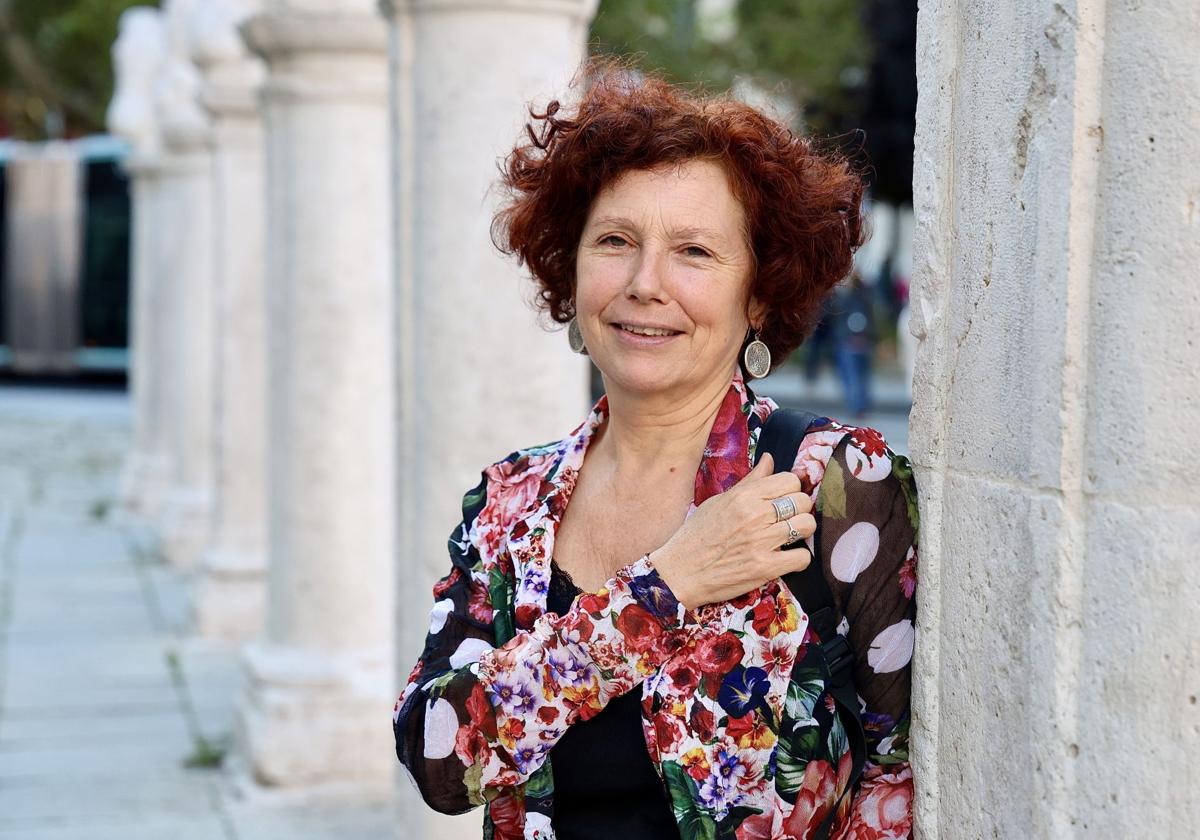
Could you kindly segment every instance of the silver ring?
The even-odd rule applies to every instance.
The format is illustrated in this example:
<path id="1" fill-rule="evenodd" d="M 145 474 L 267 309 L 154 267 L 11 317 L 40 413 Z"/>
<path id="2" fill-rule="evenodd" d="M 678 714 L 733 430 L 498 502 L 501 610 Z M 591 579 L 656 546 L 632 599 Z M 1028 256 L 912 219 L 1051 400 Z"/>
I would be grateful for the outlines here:
<path id="1" fill-rule="evenodd" d="M 803 538 L 802 533 L 793 528 L 789 524 L 789 532 L 787 540 L 782 545 L 789 546 L 797 542 Z"/>
<path id="2" fill-rule="evenodd" d="M 785 521 L 796 515 L 797 511 L 794 501 L 789 497 L 786 496 L 770 500 L 774 508 L 777 522 Z"/>

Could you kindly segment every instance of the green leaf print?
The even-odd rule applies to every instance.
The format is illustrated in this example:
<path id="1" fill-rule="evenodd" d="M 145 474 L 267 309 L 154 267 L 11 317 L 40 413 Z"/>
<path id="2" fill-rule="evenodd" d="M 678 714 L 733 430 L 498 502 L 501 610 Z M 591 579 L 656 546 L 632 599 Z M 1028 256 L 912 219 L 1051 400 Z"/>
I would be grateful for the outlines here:
<path id="1" fill-rule="evenodd" d="M 814 667 L 795 668 L 788 686 L 785 702 L 785 716 L 798 724 L 807 724 L 812 722 L 815 705 L 819 696 L 824 689 L 824 683 L 820 670 Z"/>
<path id="2" fill-rule="evenodd" d="M 497 641 L 497 646 L 502 645 L 512 639 L 515 635 L 515 630 L 512 613 L 509 606 L 509 581 L 497 565 L 490 570 L 489 577 L 489 596 L 492 606 L 495 611 L 494 616 L 493 628 Z"/>
<path id="3" fill-rule="evenodd" d="M 828 736 L 827 743 L 828 755 L 835 766 L 840 758 L 849 748 L 848 739 L 840 715 L 834 715 Z"/>
<path id="4" fill-rule="evenodd" d="M 543 764 L 527 781 L 525 787 L 525 795 L 530 798 L 541 799 L 553 793 L 553 774 L 549 765 Z"/>
<path id="5" fill-rule="evenodd" d="M 846 518 L 846 505 L 844 471 L 840 464 L 835 458 L 831 458 L 828 463 L 819 488 L 817 501 L 820 512 L 825 516 L 836 518 Z"/>
<path id="6" fill-rule="evenodd" d="M 464 783 L 466 787 L 469 803 L 476 806 L 485 804 L 487 800 L 483 796 L 481 780 L 483 771 L 483 764 L 478 762 L 468 766 L 464 774 Z"/>
<path id="7" fill-rule="evenodd" d="M 777 775 L 775 781 L 776 790 L 790 802 L 794 802 L 796 794 L 802 785 L 807 764 L 814 756 L 820 742 L 820 732 L 817 725 L 802 726 L 789 735 L 781 736 L 777 749 L 776 760 Z"/>
<path id="8" fill-rule="evenodd" d="M 762 813 L 761 809 L 744 806 L 737 806 L 730 809 L 726 816 L 716 825 L 717 835 L 722 840 L 735 840 L 737 827 L 748 817 Z"/>
<path id="9" fill-rule="evenodd" d="M 712 816 L 697 804 L 698 792 L 695 782 L 678 762 L 664 761 L 662 767 L 676 820 L 680 830 L 681 840 L 717 840 L 717 825 Z"/>
<path id="10" fill-rule="evenodd" d="M 908 516 L 914 530 L 919 529 L 919 519 L 918 498 L 912 466 L 908 458 L 902 455 L 895 455 L 892 462 L 892 471 L 900 481 L 902 491 L 906 501 Z"/>
<path id="11" fill-rule="evenodd" d="M 462 507 L 465 510 L 472 510 L 479 506 L 481 502 L 485 499 L 487 490 L 485 481 L 480 483 L 479 487 L 465 493 L 463 498 Z"/>

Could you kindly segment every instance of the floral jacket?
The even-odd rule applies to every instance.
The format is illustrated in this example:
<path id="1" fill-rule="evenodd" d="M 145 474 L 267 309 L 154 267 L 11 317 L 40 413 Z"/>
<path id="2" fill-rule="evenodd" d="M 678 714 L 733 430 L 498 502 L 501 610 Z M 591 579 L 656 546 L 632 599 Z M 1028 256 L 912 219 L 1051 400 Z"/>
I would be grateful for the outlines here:
<path id="1" fill-rule="evenodd" d="M 465 495 L 462 520 L 449 539 L 452 568 L 433 588 L 430 633 L 392 717 L 397 753 L 428 805 L 455 814 L 486 803 L 486 838 L 553 838 L 553 780 L 547 754 L 569 726 L 596 715 L 608 701 L 640 685 L 645 744 L 667 790 L 683 840 L 808 838 L 838 800 L 852 767 L 847 738 L 807 648 L 816 639 L 799 604 L 778 578 L 735 600 L 686 610 L 645 558 L 629 563 L 599 592 L 581 594 L 564 616 L 545 611 L 555 532 L 572 492 L 590 437 L 607 415 L 607 399 L 602 396 L 584 423 L 562 441 L 518 451 L 484 470 L 480 484 Z M 856 657 L 855 684 L 863 703 L 869 758 L 858 789 L 842 799 L 830 838 L 869 840 L 910 837 L 913 789 L 907 747 L 916 564 L 917 498 L 908 460 L 890 450 L 878 432 L 821 419 L 808 430 L 793 468 L 816 501 L 817 542 L 808 544 L 824 569 Z M 749 471 L 762 422 L 777 405 L 754 394 L 737 373 L 716 418 L 695 481 L 693 510 L 710 496 L 728 489 Z"/>

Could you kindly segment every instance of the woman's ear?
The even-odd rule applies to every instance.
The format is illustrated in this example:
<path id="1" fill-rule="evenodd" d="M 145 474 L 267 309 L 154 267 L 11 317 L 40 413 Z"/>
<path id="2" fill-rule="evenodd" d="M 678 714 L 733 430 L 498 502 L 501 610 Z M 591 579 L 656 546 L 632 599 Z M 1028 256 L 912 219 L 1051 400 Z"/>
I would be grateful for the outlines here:
<path id="1" fill-rule="evenodd" d="M 748 319 L 751 329 L 759 329 L 765 320 L 767 313 L 767 308 L 766 304 L 756 298 L 751 298 L 749 302 L 747 314 Z"/>

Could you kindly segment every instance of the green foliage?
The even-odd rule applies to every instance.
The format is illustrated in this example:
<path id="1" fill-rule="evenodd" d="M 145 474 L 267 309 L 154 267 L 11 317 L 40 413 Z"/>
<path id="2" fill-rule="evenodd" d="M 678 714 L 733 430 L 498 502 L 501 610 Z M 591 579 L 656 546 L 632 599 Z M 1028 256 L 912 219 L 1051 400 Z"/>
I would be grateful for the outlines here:
<path id="1" fill-rule="evenodd" d="M 227 734 L 211 740 L 203 736 L 194 736 L 194 752 L 183 760 L 184 767 L 196 769 L 216 769 L 221 766 L 225 756 L 228 752 L 232 738 Z"/>
<path id="2" fill-rule="evenodd" d="M 121 13 L 133 5 L 159 5 L 155 0 L 0 0 L 0 133 L 30 139 L 42 139 L 50 135 L 74 136 L 103 130 L 105 111 L 112 94 L 113 80 L 111 53 Z"/>
<path id="3" fill-rule="evenodd" d="M 591 30 L 592 52 L 609 55 L 633 56 L 643 69 L 660 72 L 672 81 L 716 91 L 728 89 L 739 78 L 751 79 L 761 88 L 802 108 L 810 128 L 822 132 L 841 129 L 836 116 L 849 107 L 853 79 L 863 76 L 870 58 L 857 0 L 732 0 L 727 16 L 703 12 L 699 0 L 602 0 Z"/>

